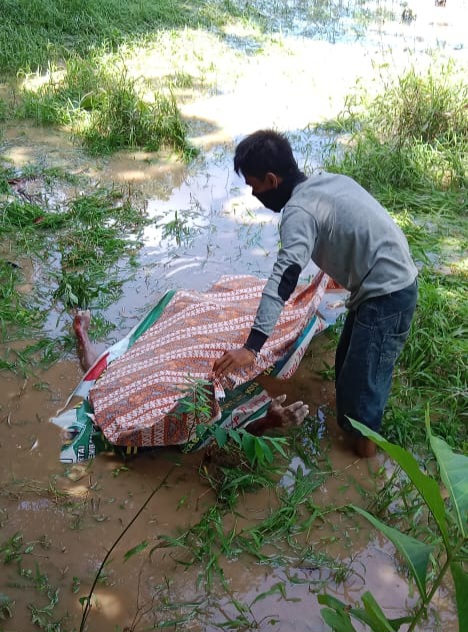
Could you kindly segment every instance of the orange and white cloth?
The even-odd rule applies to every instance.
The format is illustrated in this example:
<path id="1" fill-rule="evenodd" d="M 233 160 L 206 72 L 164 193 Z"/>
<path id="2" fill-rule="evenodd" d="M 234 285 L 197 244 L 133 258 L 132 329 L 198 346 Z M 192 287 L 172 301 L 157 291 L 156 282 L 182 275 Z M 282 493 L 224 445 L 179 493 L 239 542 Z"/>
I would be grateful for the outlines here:
<path id="1" fill-rule="evenodd" d="M 89 397 L 94 413 L 94 421 L 111 444 L 130 446 L 162 446 L 183 444 L 189 441 L 194 430 L 194 425 L 187 415 L 177 414 L 177 404 L 189 380 L 210 380 L 213 386 L 211 402 L 213 423 L 221 417 L 221 411 L 218 399 L 224 395 L 224 389 L 231 390 L 254 379 L 258 375 L 284 357 L 314 315 L 323 297 L 329 278 L 319 270 L 309 284 L 298 286 L 284 308 L 276 327 L 253 365 L 229 375 L 219 383 L 213 381 L 212 370 L 214 361 L 226 351 L 242 346 L 252 326 L 265 281 L 251 276 L 224 276 L 206 292 L 180 290 L 176 292 L 158 319 L 119 357 L 112 361 L 90 390 Z"/>

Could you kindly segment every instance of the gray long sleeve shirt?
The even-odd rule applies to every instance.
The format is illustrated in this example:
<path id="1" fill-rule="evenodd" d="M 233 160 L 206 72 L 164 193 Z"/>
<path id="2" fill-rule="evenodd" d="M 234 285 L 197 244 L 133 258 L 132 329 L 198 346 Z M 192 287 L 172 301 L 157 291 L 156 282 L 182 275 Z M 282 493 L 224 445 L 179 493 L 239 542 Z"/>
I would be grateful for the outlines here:
<path id="1" fill-rule="evenodd" d="M 281 246 L 271 275 L 266 283 L 248 343 L 253 348 L 259 349 L 273 330 L 287 299 L 296 287 L 299 275 L 311 259 L 331 277 L 350 292 L 346 307 L 354 309 L 367 299 L 383 295 L 403 289 L 410 285 L 417 276 L 417 270 L 411 258 L 407 241 L 403 233 L 387 212 L 370 194 L 351 178 L 341 175 L 322 172 L 309 178 L 295 187 L 290 199 L 284 207 L 280 230 Z"/>

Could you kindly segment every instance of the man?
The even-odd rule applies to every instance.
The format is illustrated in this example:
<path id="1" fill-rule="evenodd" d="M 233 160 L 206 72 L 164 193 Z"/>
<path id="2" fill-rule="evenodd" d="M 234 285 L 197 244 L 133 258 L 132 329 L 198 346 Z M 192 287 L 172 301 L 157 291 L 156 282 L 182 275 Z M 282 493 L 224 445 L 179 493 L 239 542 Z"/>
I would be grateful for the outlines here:
<path id="1" fill-rule="evenodd" d="M 273 330 L 284 305 L 296 287 L 300 273 L 311 259 L 332 278 L 351 292 L 346 304 L 349 310 L 336 352 L 335 373 L 337 420 L 348 436 L 353 447 L 360 457 L 375 456 L 375 444 L 353 430 L 348 418 L 360 421 L 375 431 L 379 431 L 384 410 L 390 391 L 394 365 L 408 335 L 417 299 L 417 270 L 411 258 L 405 236 L 386 211 L 369 193 L 349 177 L 323 172 L 308 178 L 300 171 L 287 138 L 271 130 L 260 130 L 243 139 L 235 150 L 234 167 L 252 189 L 253 195 L 266 207 L 277 213 L 284 209 L 280 229 L 281 246 L 271 275 L 266 284 L 252 329 L 244 346 L 224 354 L 213 366 L 215 375 L 221 376 L 252 362 Z"/>

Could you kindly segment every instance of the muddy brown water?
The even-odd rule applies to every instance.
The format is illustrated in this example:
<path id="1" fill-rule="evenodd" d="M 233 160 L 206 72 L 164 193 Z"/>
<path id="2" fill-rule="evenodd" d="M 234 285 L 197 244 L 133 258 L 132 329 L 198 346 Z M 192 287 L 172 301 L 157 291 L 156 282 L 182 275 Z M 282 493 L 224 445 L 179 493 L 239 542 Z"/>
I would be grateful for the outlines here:
<path id="1" fill-rule="evenodd" d="M 215 500 L 213 494 L 198 473 L 201 453 L 186 455 L 168 448 L 124 462 L 114 455 L 101 455 L 89 463 L 66 467 L 58 462 L 62 440 L 59 429 L 48 421 L 63 405 L 82 375 L 76 358 L 72 356 L 27 379 L 5 373 L 0 374 L 0 484 L 0 591 L 14 601 L 12 618 L 0 623 L 0 629 L 21 632 L 38 629 L 31 621 L 33 606 L 40 608 L 51 602 L 44 584 L 60 589 L 51 621 L 64 617 L 61 630 L 79 629 L 82 613 L 80 597 L 86 596 L 105 554 L 156 486 L 173 467 L 166 485 L 157 493 L 112 554 L 103 582 L 98 583 L 87 629 L 91 632 L 152 629 L 153 624 L 180 618 L 176 630 L 213 631 L 241 614 L 234 606 L 234 598 L 248 606 L 241 629 L 325 631 L 316 594 L 325 591 L 353 604 L 369 589 L 391 618 L 404 615 L 417 599 L 392 546 L 365 523 L 342 512 L 313 525 L 303 542 L 350 569 L 340 582 L 330 565 L 319 566 L 294 559 L 276 566 L 258 564 L 246 555 L 222 563 L 227 586 L 215 579 L 210 591 L 199 580 L 201 566 L 184 567 L 182 550 L 159 547 L 149 559 L 147 551 L 159 542 L 158 535 L 172 536 L 196 523 Z M 349 33 L 335 44 L 291 31 L 286 57 L 281 47 L 272 48 L 269 55 L 250 56 L 236 71 L 236 80 L 223 91 L 221 71 L 217 93 L 196 95 L 183 105 L 184 114 L 194 122 L 202 157 L 185 167 L 171 157 L 143 152 L 123 152 L 109 159 L 90 158 L 63 130 L 37 127 L 27 122 L 9 122 L 4 129 L 2 152 L 19 170 L 29 164 L 58 167 L 87 178 L 89 185 L 59 185 L 48 191 L 41 181 L 25 184 L 27 195 L 41 195 L 51 204 L 60 204 L 70 197 L 99 186 L 123 187 L 144 204 L 150 215 L 161 220 L 161 226 L 146 229 L 137 275 L 125 284 L 123 296 L 104 315 L 118 326 L 116 337 L 124 336 L 168 288 L 188 287 L 203 290 L 225 273 L 268 275 L 277 250 L 277 217 L 260 208 L 243 182 L 232 171 L 232 153 L 236 139 L 257 128 L 271 126 L 290 132 L 300 163 L 310 169 L 318 164 L 323 138 L 306 132 L 307 123 L 330 118 L 358 77 L 371 73 L 374 56 L 393 43 L 392 61 L 405 65 L 412 55 L 420 55 L 422 64 L 431 63 L 426 51 L 437 43 L 450 53 L 463 53 L 465 3 L 450 0 L 444 14 L 425 3 L 414 3 L 419 19 L 408 26 L 389 21 L 366 42 L 350 41 Z M 324 360 L 332 365 L 333 352 L 325 335 L 315 339 L 292 379 L 281 385 L 265 382 L 272 395 L 285 391 L 289 402 L 300 399 L 309 404 L 312 413 L 326 411 L 319 450 L 332 473 L 312 496 L 320 507 L 350 503 L 366 506 L 361 489 L 372 491 L 382 484 L 392 467 L 381 455 L 371 464 L 353 458 L 333 420 L 334 387 L 320 375 Z M 231 520 L 239 527 L 255 524 L 275 507 L 275 491 L 264 489 L 244 496 Z M 436 595 L 428 620 L 418 630 L 456 632 L 455 603 L 445 588 Z M 191 234 L 179 244 L 162 233 L 162 225 L 177 212 L 187 218 Z M 59 335 L 71 325 L 71 317 L 51 306 L 47 323 L 48 335 Z M 29 571 L 20 577 L 17 562 L 7 560 L 6 541 L 21 533 L 23 548 L 21 567 Z M 42 274 L 23 261 L 26 292 L 39 282 Z M 149 548 L 124 562 L 124 553 L 146 540 Z M 282 588 L 256 601 L 259 596 L 280 584 Z M 279 543 L 286 558 L 289 547 Z"/>
<path id="2" fill-rule="evenodd" d="M 174 629 L 215 631 L 218 625 L 239 615 L 232 598 L 252 607 L 245 615 L 253 630 L 257 623 L 272 630 L 325 630 L 315 593 L 325 591 L 352 604 L 367 590 L 371 590 L 389 616 L 401 616 L 415 603 L 402 567 L 396 565 L 394 547 L 361 521 L 339 513 L 314 524 L 301 544 L 347 568 L 344 580 L 337 580 L 331 563 L 299 562 L 291 553 L 291 565 L 268 566 L 256 563 L 246 555 L 221 562 L 228 588 L 222 588 L 216 575 L 210 591 L 198 582 L 204 569 L 198 565 L 185 568 L 183 550 L 167 548 L 157 549 L 150 559 L 145 552 L 124 561 L 124 553 L 144 541 L 155 547 L 160 535 L 173 536 L 197 522 L 214 501 L 213 493 L 198 473 L 202 453 L 187 455 L 168 449 L 142 455 L 126 462 L 113 455 L 102 455 L 88 463 L 65 467 L 57 463 L 61 440 L 56 428 L 48 422 L 80 376 L 76 361 L 61 362 L 40 376 L 43 383 L 50 384 L 50 390 L 36 391 L 32 382 L 2 376 L 1 464 L 2 474 L 0 516 L 2 543 L 20 532 L 24 545 L 34 545 L 29 554 L 23 553 L 21 565 L 35 576 L 39 570 L 60 593 L 53 620 L 65 615 L 64 629 L 78 629 L 81 618 L 80 597 L 85 596 L 106 552 L 145 501 L 150 492 L 177 463 L 165 486 L 158 492 L 112 554 L 104 583 L 98 584 L 87 630 L 95 631 L 122 629 L 138 620 L 137 630 L 149 629 L 152 624 L 193 615 L 193 620 Z M 381 454 L 373 464 L 354 459 L 337 430 L 332 415 L 328 413 L 321 449 L 333 472 L 313 495 L 318 506 L 341 505 L 349 502 L 366 506 L 360 489 L 375 490 L 386 474 L 374 474 L 380 465 L 386 465 Z M 317 371 L 332 353 L 326 335 L 316 338 L 293 378 L 282 384 L 264 378 L 262 385 L 274 395 L 285 391 L 290 402 L 302 398 L 314 411 L 319 406 L 332 411 L 334 394 L 331 382 L 324 381 Z M 2 563 L 1 590 L 15 601 L 14 616 L 4 630 L 32 630 L 30 604 L 40 607 L 49 603 L 32 578 L 19 578 L 16 562 Z M 266 489 L 245 495 L 236 508 L 236 516 L 226 520 L 226 528 L 234 524 L 237 530 L 256 524 L 276 506 L 275 491 Z M 456 630 L 454 607 L 450 597 L 441 590 L 425 630 L 434 630 L 439 617 L 447 630 Z M 256 598 L 281 583 L 284 593 L 277 591 L 255 603 Z M 275 553 L 269 546 L 264 553 Z"/>

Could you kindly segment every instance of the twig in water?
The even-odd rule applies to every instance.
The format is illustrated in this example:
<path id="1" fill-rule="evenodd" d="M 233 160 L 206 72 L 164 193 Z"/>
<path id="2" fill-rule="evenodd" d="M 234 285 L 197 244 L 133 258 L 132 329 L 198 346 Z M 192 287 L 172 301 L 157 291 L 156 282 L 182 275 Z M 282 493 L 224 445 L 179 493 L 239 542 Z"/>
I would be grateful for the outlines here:
<path id="1" fill-rule="evenodd" d="M 88 595 L 85 600 L 85 605 L 79 630 L 79 632 L 83 632 L 85 628 L 85 625 L 91 609 L 91 599 L 96 586 L 102 571 L 104 568 L 112 552 L 123 537 L 149 503 L 154 495 L 161 489 L 172 473 L 176 466 L 174 465 L 166 474 L 162 480 L 150 494 L 132 519 L 112 545 L 106 554 L 98 570 Z"/>

